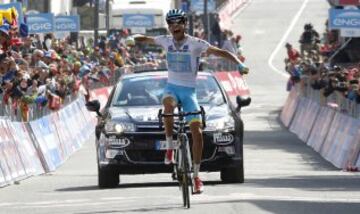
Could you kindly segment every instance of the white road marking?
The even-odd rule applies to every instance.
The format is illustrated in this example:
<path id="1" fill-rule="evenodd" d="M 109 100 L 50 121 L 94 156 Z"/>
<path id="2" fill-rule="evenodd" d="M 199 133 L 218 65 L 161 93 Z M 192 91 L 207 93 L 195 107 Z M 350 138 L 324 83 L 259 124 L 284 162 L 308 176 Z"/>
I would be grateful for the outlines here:
<path id="1" fill-rule="evenodd" d="M 97 199 L 79 199 L 69 200 L 47 201 L 27 203 L 1 203 L 0 207 L 4 208 L 17 209 L 40 208 L 72 207 L 96 206 L 113 205 L 115 204 L 119 206 L 127 206 L 142 200 L 149 200 L 162 201 L 167 204 L 171 201 L 175 204 L 177 200 L 181 204 L 180 195 L 167 196 L 135 197 L 109 197 Z M 206 202 L 228 203 L 230 201 L 253 201 L 257 200 L 272 201 L 295 202 L 327 203 L 360 203 L 360 198 L 349 198 L 336 196 L 332 197 L 322 195 L 316 196 L 312 196 L 274 195 L 247 193 L 233 193 L 226 195 L 213 195 L 203 194 L 190 197 L 194 204 Z"/>
<path id="2" fill-rule="evenodd" d="M 272 53 L 268 61 L 268 64 L 272 70 L 278 73 L 284 77 L 287 78 L 289 78 L 289 74 L 288 74 L 281 70 L 276 68 L 273 64 L 273 61 L 275 57 L 278 53 L 280 49 L 284 47 L 285 42 L 296 24 L 307 5 L 309 1 L 310 0 L 304 0 L 304 1 L 301 7 L 297 13 L 294 17 L 292 21 L 287 30 L 280 41 L 277 46 Z"/>
<path id="3" fill-rule="evenodd" d="M 194 197 L 190 199 L 193 201 L 199 201 L 197 202 L 205 201 L 209 202 L 214 201 L 219 202 L 223 201 L 226 202 L 230 200 L 234 201 L 241 200 L 251 201 L 252 200 L 257 200 L 280 201 L 296 202 L 329 203 L 360 203 L 360 198 L 354 198 L 352 199 L 348 198 L 330 197 L 320 196 L 316 197 L 312 196 L 305 196 L 307 197 L 298 196 L 282 195 L 284 196 L 278 195 L 263 195 L 247 193 L 232 193 L 232 194 L 220 196 L 212 196 L 203 194 L 196 198 Z"/>

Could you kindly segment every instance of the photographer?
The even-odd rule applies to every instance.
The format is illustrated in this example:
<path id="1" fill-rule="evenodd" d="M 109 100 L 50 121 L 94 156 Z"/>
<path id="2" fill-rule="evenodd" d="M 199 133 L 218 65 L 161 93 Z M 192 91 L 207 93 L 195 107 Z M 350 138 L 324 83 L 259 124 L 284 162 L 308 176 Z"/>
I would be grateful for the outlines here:
<path id="1" fill-rule="evenodd" d="M 299 41 L 301 45 L 301 56 L 304 57 L 306 52 L 308 56 L 310 56 L 315 53 L 313 53 L 310 51 L 315 50 L 317 54 L 318 53 L 318 49 L 317 45 L 320 41 L 318 32 L 314 29 L 311 23 L 309 23 L 304 25 L 304 31 L 301 36 Z"/>

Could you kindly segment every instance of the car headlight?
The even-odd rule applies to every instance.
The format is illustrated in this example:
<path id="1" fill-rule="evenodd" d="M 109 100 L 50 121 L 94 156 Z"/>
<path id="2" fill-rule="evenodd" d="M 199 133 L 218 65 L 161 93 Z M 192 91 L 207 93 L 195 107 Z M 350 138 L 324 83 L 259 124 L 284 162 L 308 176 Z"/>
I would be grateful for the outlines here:
<path id="1" fill-rule="evenodd" d="M 106 123 L 104 128 L 106 133 L 115 133 L 119 134 L 125 132 L 134 132 L 135 130 L 135 125 L 132 123 L 125 123 L 123 122 L 119 123 L 115 123 L 110 121 Z"/>
<path id="2" fill-rule="evenodd" d="M 205 130 L 208 131 L 224 130 L 229 129 L 234 129 L 235 123 L 234 119 L 232 117 L 226 116 L 228 117 L 217 118 L 219 119 L 210 120 L 206 122 L 206 126 Z"/>

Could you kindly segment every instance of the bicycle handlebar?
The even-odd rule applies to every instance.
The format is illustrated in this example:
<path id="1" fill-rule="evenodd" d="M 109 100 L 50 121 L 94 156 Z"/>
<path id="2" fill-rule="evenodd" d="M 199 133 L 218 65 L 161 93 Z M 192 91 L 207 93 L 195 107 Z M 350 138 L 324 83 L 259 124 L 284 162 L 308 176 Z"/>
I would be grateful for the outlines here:
<path id="1" fill-rule="evenodd" d="M 205 117 L 205 112 L 203 107 L 201 105 L 200 107 L 200 111 L 191 112 L 187 112 L 179 111 L 177 114 L 173 113 L 162 113 L 162 109 L 159 109 L 158 117 L 159 121 L 159 126 L 161 129 L 163 124 L 162 119 L 164 117 L 183 117 L 193 115 L 200 115 L 202 116 L 202 120 L 203 128 L 207 127 L 206 126 Z"/>

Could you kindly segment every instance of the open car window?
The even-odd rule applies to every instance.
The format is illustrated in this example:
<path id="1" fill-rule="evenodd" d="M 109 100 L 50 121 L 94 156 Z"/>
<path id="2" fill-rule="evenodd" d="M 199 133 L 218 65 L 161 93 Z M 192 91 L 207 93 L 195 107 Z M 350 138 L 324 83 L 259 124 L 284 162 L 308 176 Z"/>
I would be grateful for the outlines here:
<path id="1" fill-rule="evenodd" d="M 166 76 L 145 76 L 141 77 L 135 77 L 122 80 L 121 85 L 115 94 L 114 99 L 112 103 L 115 106 L 122 106 L 126 107 L 135 106 L 145 106 L 162 105 L 162 97 L 165 86 L 166 86 L 167 78 Z M 214 105 L 218 105 L 223 104 L 225 100 L 217 82 L 212 76 L 199 75 L 197 82 L 197 98 L 200 105 L 209 104 Z"/>

